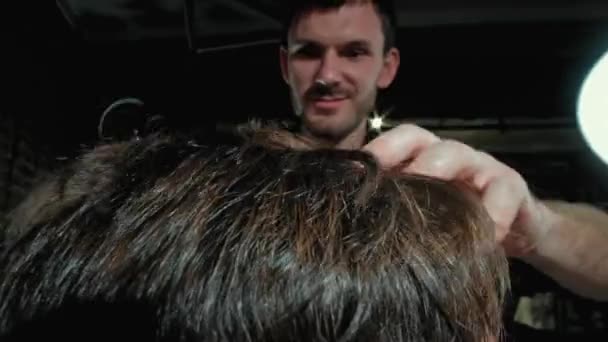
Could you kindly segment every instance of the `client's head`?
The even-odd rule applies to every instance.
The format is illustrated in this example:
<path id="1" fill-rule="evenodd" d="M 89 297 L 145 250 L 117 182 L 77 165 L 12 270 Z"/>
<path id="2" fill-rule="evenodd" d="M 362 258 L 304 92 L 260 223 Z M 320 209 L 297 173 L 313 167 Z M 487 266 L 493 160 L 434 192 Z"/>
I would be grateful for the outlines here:
<path id="1" fill-rule="evenodd" d="M 494 248 L 493 224 L 477 201 L 458 185 L 412 175 L 402 175 L 379 169 L 372 157 L 362 152 L 322 149 L 296 150 L 287 133 L 258 130 L 246 134 L 243 142 L 219 146 L 158 134 L 127 142 L 101 146 L 90 151 L 56 177 L 38 188 L 14 219 L 0 266 L 0 332 L 7 339 L 40 333 L 76 339 L 106 339 L 116 336 L 201 341 L 483 341 L 500 335 L 502 304 L 508 281 L 506 260 L 499 249 Z"/>

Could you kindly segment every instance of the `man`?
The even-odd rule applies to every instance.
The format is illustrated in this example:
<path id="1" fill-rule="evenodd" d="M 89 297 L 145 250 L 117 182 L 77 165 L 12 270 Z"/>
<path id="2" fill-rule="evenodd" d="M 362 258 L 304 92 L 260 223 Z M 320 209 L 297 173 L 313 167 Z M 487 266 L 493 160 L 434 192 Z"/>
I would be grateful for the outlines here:
<path id="1" fill-rule="evenodd" d="M 290 87 L 294 109 L 301 119 L 303 133 L 342 149 L 363 149 L 374 154 L 385 168 L 395 168 L 408 173 L 418 173 L 445 179 L 461 179 L 467 181 L 478 193 L 488 211 L 496 223 L 496 237 L 510 256 L 519 258 L 556 280 L 560 284 L 581 296 L 601 301 L 608 300 L 608 214 L 588 205 L 539 200 L 530 192 L 524 179 L 514 170 L 487 154 L 455 141 L 442 140 L 428 131 L 414 125 L 401 125 L 381 135 L 370 142 L 366 142 L 367 116 L 374 108 L 377 91 L 389 87 L 397 73 L 400 57 L 398 49 L 394 45 L 394 30 L 390 6 L 384 1 L 319 1 L 294 1 L 286 20 L 286 41 L 280 51 L 280 63 L 284 79 Z"/>

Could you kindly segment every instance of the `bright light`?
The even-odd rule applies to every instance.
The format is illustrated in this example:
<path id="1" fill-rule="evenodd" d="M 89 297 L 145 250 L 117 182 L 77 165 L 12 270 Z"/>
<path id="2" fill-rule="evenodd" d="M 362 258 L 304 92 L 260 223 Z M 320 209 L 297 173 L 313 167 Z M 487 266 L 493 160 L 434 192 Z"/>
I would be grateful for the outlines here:
<path id="1" fill-rule="evenodd" d="M 373 117 L 370 121 L 370 125 L 372 129 L 377 130 L 381 130 L 383 126 L 383 118 L 381 117 Z"/>
<path id="2" fill-rule="evenodd" d="M 608 164 L 608 53 L 606 53 L 597 63 L 584 81 L 578 101 L 577 115 L 578 123 L 584 138 L 591 148 L 604 162 Z"/>

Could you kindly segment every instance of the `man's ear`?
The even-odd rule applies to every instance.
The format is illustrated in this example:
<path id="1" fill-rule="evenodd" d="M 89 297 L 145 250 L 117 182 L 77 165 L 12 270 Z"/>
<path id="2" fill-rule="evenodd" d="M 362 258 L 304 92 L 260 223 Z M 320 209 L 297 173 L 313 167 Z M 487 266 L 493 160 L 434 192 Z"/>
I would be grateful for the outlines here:
<path id="1" fill-rule="evenodd" d="M 392 83 L 396 76 L 400 63 L 400 53 L 397 48 L 393 47 L 385 54 L 384 60 L 381 72 L 377 82 L 377 87 L 381 89 L 388 88 Z"/>
<path id="2" fill-rule="evenodd" d="M 281 46 L 279 50 L 279 55 L 281 71 L 283 79 L 286 83 L 289 83 L 288 72 L 288 52 L 286 47 L 285 46 Z"/>

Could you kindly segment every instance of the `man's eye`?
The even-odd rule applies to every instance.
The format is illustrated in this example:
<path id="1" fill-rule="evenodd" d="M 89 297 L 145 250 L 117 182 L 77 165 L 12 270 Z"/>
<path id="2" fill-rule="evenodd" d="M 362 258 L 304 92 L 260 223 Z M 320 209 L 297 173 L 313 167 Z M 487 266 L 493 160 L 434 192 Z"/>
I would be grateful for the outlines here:
<path id="1" fill-rule="evenodd" d="M 349 48 L 344 51 L 344 56 L 350 58 L 354 58 L 366 55 L 368 54 L 368 51 L 366 49 L 360 48 Z"/>
<path id="2" fill-rule="evenodd" d="M 305 46 L 300 48 L 295 52 L 296 56 L 298 56 L 308 58 L 315 58 L 320 56 L 322 52 L 321 53 L 321 49 L 313 46 Z"/>

